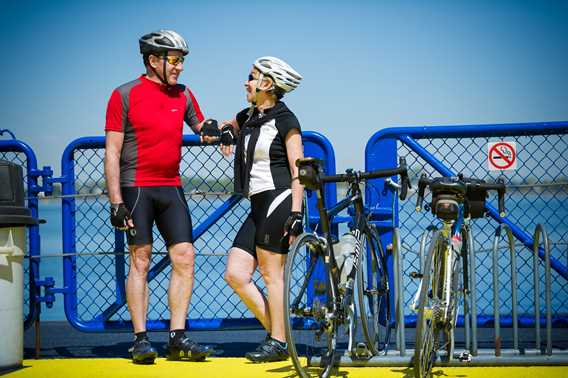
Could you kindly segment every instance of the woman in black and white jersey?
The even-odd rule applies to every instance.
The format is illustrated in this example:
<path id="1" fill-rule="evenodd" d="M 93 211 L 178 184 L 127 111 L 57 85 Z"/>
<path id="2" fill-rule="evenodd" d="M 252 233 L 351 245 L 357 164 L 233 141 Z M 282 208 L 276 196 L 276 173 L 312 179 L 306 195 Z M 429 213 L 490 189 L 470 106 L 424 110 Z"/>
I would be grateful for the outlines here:
<path id="1" fill-rule="evenodd" d="M 272 57 L 262 57 L 255 61 L 245 84 L 247 100 L 252 106 L 239 112 L 233 120 L 223 124 L 223 135 L 238 133 L 235 155 L 235 191 L 242 193 L 251 200 L 251 211 L 238 232 L 228 256 L 225 279 L 259 320 L 269 334 L 255 352 L 246 353 L 246 357 L 253 362 L 281 361 L 288 358 L 284 327 L 283 288 L 283 271 L 289 246 L 302 231 L 302 202 L 304 189 L 297 178 L 298 172 L 295 161 L 303 156 L 300 124 L 295 116 L 281 100 L 284 94 L 297 88 L 302 78 L 295 70 L 282 60 Z M 253 272 L 258 267 L 266 286 L 268 299 L 262 294 L 252 280 Z M 225 155 L 232 153 L 232 145 L 222 143 L 222 150 Z"/>

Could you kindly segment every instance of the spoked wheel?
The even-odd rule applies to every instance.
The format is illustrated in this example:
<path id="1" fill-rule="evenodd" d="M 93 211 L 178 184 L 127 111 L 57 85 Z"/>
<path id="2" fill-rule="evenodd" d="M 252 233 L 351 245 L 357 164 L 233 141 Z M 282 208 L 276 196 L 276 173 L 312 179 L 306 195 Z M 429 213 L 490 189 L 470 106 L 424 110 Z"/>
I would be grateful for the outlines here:
<path id="1" fill-rule="evenodd" d="M 358 272 L 358 292 L 359 306 L 361 317 L 362 328 L 369 350 L 373 355 L 386 354 L 390 338 L 391 324 L 390 297 L 391 294 L 386 266 L 386 258 L 378 234 L 374 228 L 370 228 L 364 235 L 363 244 L 361 251 L 360 266 Z"/>
<path id="2" fill-rule="evenodd" d="M 458 311 L 463 292 L 460 291 L 460 282 L 462 262 L 460 258 L 462 251 L 457 251 L 458 254 L 454 253 L 454 257 L 452 271 L 451 285 L 450 298 L 448 308 L 447 322 L 444 329 L 445 341 L 444 349 L 446 352 L 445 360 L 450 361 L 453 359 L 455 346 L 455 327 L 456 329 Z"/>
<path id="3" fill-rule="evenodd" d="M 324 254 L 323 245 L 314 234 L 305 233 L 300 235 L 291 247 L 285 266 L 284 288 L 285 328 L 289 351 L 294 366 L 300 377 L 327 377 L 331 371 L 333 363 L 337 339 L 337 329 L 334 320 L 328 316 L 328 300 L 327 296 L 328 274 L 325 269 L 323 258 Z M 311 356 L 321 356 L 321 366 L 309 366 Z"/>
<path id="4" fill-rule="evenodd" d="M 414 360 L 414 374 L 416 378 L 429 377 L 436 358 L 439 339 L 440 326 L 438 321 L 443 315 L 443 308 L 441 308 L 440 290 L 443 280 L 443 271 L 440 262 L 441 258 L 440 253 L 443 252 L 444 244 L 444 239 L 440 232 L 436 232 L 433 236 L 428 253 L 423 267 L 416 330 L 416 338 Z"/>

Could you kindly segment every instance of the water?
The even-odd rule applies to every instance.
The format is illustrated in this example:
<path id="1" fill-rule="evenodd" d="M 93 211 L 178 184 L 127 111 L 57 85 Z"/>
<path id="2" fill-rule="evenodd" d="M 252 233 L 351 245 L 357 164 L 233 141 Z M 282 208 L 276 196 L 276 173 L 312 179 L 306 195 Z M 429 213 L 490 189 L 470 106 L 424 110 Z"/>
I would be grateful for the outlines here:
<path id="1" fill-rule="evenodd" d="M 190 312 L 190 318 L 232 317 L 241 319 L 248 311 L 224 281 L 222 277 L 226 260 L 226 254 L 238 229 L 248 210 L 248 201 L 243 201 L 235 207 L 217 224 L 213 226 L 195 242 L 196 252 L 196 279 Z M 112 254 L 107 256 L 83 256 L 76 259 L 78 309 L 79 319 L 88 320 L 97 315 L 115 300 L 116 285 L 115 258 Z M 77 254 L 98 252 L 111 253 L 114 249 L 114 232 L 108 221 L 108 205 L 105 200 L 76 200 L 77 217 L 76 248 Z M 40 227 L 41 246 L 40 277 L 54 277 L 56 289 L 63 286 L 63 256 L 58 256 L 63 252 L 61 202 L 52 200 L 40 201 L 39 217 L 47 222 Z M 149 285 L 151 293 L 149 319 L 169 318 L 167 310 L 167 287 L 170 268 L 168 267 Z M 189 199 L 194 228 L 211 213 L 211 209 L 219 206 L 224 201 L 217 199 L 197 202 Z M 63 294 L 57 294 L 53 307 L 49 309 L 42 305 L 41 320 L 65 320 Z M 154 254 L 152 262 L 154 264 L 164 257 L 165 247 L 161 238 L 154 229 Z M 129 318 L 124 306 L 111 320 Z M 224 308 L 226 300 L 233 304 L 230 309 Z M 245 317 L 253 317 L 249 312 Z M 260 277 L 256 273 L 255 280 Z"/>
<path id="2" fill-rule="evenodd" d="M 219 256 L 198 257 L 196 263 L 196 286 L 190 312 L 192 318 L 230 317 L 235 318 L 252 316 L 222 280 L 222 275 L 226 261 L 224 256 L 247 210 L 245 201 L 245 207 L 239 205 L 201 238 L 195 244 L 198 253 L 215 254 Z M 508 201 L 508 211 L 512 218 L 526 219 L 544 223 L 548 229 L 552 239 L 566 240 L 568 225 L 564 220 L 566 193 L 529 198 L 521 197 Z M 53 277 L 57 287 L 63 287 L 63 257 L 46 257 L 62 253 L 62 236 L 61 203 L 55 200 L 40 201 L 40 218 L 47 220 L 40 228 L 41 250 L 40 278 Z M 78 202 L 78 209 L 82 215 L 77 232 L 77 252 L 113 251 L 114 236 L 110 231 L 105 234 L 104 229 L 112 230 L 107 222 L 108 211 L 105 202 L 86 200 Z M 112 303 L 115 290 L 114 269 L 104 270 L 106 264 L 114 265 L 114 256 L 77 258 L 78 280 L 88 279 L 90 275 L 99 274 L 98 281 L 93 284 L 98 293 L 79 288 L 79 313 L 96 314 L 99 308 L 105 308 L 106 303 L 91 309 L 89 300 L 96 301 L 93 296 L 100 295 L 108 297 L 105 302 Z M 478 276 L 481 310 L 490 312 L 491 294 L 491 255 L 488 251 L 478 254 Z M 167 277 L 159 277 L 165 284 L 152 283 L 150 287 L 158 298 L 156 303 L 151 303 L 150 320 L 167 316 Z M 532 283 L 530 254 L 527 249 L 523 254 L 524 260 L 519 260 L 519 297 L 532 298 Z M 42 305 L 41 320 L 65 320 L 62 295 L 57 293 L 53 308 L 49 309 Z M 553 291 L 560 294 L 553 297 L 555 312 L 566 312 L 567 295 L 565 281 L 556 282 Z M 219 204 L 219 200 L 212 201 L 206 208 L 197 207 L 190 199 L 194 227 Z M 507 274 L 500 274 L 502 301 L 509 301 L 511 289 Z M 409 227 L 411 234 L 405 236 L 403 227 L 403 243 L 407 240 L 412 243 L 419 238 L 421 232 L 422 222 L 416 222 L 415 226 Z M 490 239 L 496 224 L 485 220 L 477 220 L 477 228 Z M 555 249 L 555 257 L 566 265 L 566 246 Z M 499 262 L 503 273 L 508 272 L 508 256 L 505 252 Z M 124 307 L 114 319 L 129 318 Z M 406 300 L 411 300 L 413 284 L 407 286 Z M 404 269 L 412 271 L 414 262 L 405 263 Z M 530 311 L 530 304 L 522 305 L 521 310 Z M 415 216 L 410 213 L 406 220 L 414 220 Z M 432 215 L 428 213 L 427 222 L 433 221 Z M 164 250 L 157 242 L 155 250 Z M 532 235 L 533 227 L 525 229 Z M 154 263 L 162 257 L 154 256 Z M 170 274 L 168 269 L 162 274 Z M 491 246 L 487 244 L 480 247 Z"/>

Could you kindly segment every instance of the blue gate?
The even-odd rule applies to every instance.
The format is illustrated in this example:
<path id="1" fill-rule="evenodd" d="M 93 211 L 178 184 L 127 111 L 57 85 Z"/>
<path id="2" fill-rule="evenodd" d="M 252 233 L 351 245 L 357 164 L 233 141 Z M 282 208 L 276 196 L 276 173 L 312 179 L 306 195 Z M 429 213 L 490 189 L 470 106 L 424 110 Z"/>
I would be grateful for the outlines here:
<path id="1" fill-rule="evenodd" d="M 67 318 L 72 325 L 83 331 L 95 332 L 110 329 L 131 329 L 130 317 L 126 307 L 125 282 L 128 269 L 128 260 L 125 256 L 125 233 L 114 230 L 108 223 L 108 200 L 106 196 L 103 167 L 104 137 L 79 138 L 67 146 L 62 158 L 62 181 L 64 274 L 63 287 L 53 291 L 64 293 L 64 307 Z M 259 327 L 258 323 L 223 279 L 226 254 L 238 229 L 249 210 L 248 201 L 242 201 L 242 197 L 233 193 L 233 159 L 224 158 L 215 146 L 201 145 L 197 135 L 183 137 L 182 161 L 180 171 L 193 222 L 196 254 L 194 287 L 188 325 L 189 329 L 215 329 L 237 327 Z M 148 276 L 150 297 L 147 326 L 149 330 L 168 330 L 167 288 L 171 269 L 165 246 L 158 231 L 154 228 L 153 262 Z M 317 157 L 325 161 L 325 169 L 328 174 L 336 173 L 333 148 L 327 139 L 317 132 L 303 132 L 305 155 Z M 308 207 L 311 211 L 310 222 L 317 222 L 314 198 L 308 198 Z M 334 184 L 326 188 L 329 205 L 335 202 L 336 192 Z M 259 286 L 263 285 L 256 275 Z"/>
<path id="2" fill-rule="evenodd" d="M 489 198 L 489 218 L 476 220 L 472 225 L 475 248 L 477 312 L 479 325 L 491 325 L 494 319 L 492 281 L 491 255 L 495 229 L 500 221 L 509 226 L 518 242 L 516 249 L 519 298 L 518 302 L 521 325 L 534 325 L 534 315 L 532 267 L 533 231 L 538 224 L 545 225 L 551 240 L 552 294 L 552 313 L 554 322 L 566 324 L 568 313 L 568 272 L 566 267 L 568 234 L 568 122 L 517 124 L 392 128 L 379 131 L 367 143 L 365 159 L 367 170 L 389 167 L 395 164 L 397 156 L 406 156 L 414 186 L 420 174 L 449 176 L 462 173 L 466 176 L 495 181 L 499 178 L 504 179 L 508 189 L 506 197 L 507 216 L 501 219 L 496 210 L 496 196 Z M 418 254 L 421 232 L 436 220 L 427 212 L 415 213 L 416 195 L 412 193 L 406 201 L 394 206 L 394 222 L 401 230 L 402 283 L 406 324 L 414 324 L 415 317 L 408 308 L 417 288 L 417 282 L 409 278 L 408 273 L 420 270 Z M 392 196 L 385 188 L 383 180 L 378 180 L 367 189 L 366 201 L 386 240 L 391 240 L 393 226 L 389 219 Z M 510 171 L 490 171 L 487 166 L 488 143 L 502 140 L 516 142 L 518 167 Z M 504 253 L 498 264 L 499 297 L 511 298 L 511 276 L 508 271 L 510 262 Z M 499 321 L 503 325 L 512 325 L 510 301 L 503 301 L 497 311 L 502 314 Z M 543 280 L 543 263 L 544 253 L 541 247 L 538 252 L 540 257 L 539 279 Z M 540 297 L 545 298 L 544 288 L 541 284 Z"/>

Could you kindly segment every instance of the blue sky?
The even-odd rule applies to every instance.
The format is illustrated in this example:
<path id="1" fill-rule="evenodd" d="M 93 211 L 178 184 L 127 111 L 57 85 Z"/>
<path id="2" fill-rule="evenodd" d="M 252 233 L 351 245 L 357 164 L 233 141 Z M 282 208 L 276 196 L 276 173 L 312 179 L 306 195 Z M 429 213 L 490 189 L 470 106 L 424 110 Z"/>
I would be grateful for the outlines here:
<path id="1" fill-rule="evenodd" d="M 243 83 L 252 62 L 257 56 L 272 55 L 285 59 L 305 77 L 302 86 L 284 99 L 297 115 L 304 129 L 320 131 L 330 139 L 335 149 L 338 168 L 362 168 L 365 143 L 376 130 L 393 126 L 524 122 L 568 120 L 568 1 L 490 1 L 486 0 L 464 1 L 210 1 L 25 1 L 0 0 L 0 27 L 4 48 L 0 62 L 2 89 L 0 96 L 2 128 L 9 128 L 36 151 L 40 165 L 50 165 L 60 173 L 60 155 L 68 143 L 81 136 L 103 135 L 106 104 L 112 89 L 144 72 L 136 41 L 142 35 L 158 28 L 172 28 L 185 37 L 190 47 L 190 54 L 180 81 L 191 86 L 207 118 L 227 119 L 246 106 Z"/>

